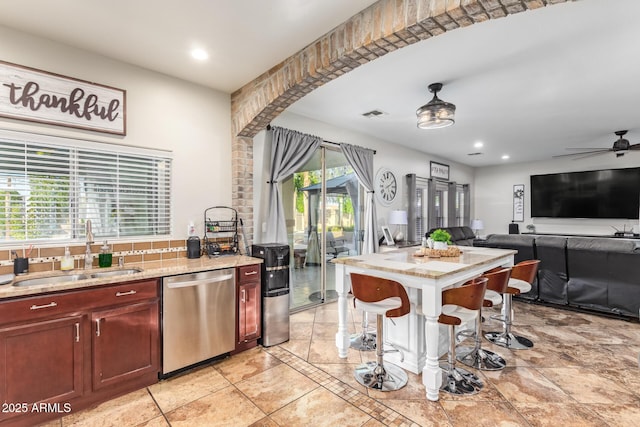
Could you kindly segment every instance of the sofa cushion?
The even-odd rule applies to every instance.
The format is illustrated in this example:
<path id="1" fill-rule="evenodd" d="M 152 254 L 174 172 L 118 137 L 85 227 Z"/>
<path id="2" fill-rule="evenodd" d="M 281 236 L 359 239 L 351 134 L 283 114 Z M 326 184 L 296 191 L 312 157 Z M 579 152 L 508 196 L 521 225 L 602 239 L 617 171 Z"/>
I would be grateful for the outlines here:
<path id="1" fill-rule="evenodd" d="M 535 240 L 537 258 L 540 262 L 538 272 L 539 300 L 560 304 L 568 304 L 567 289 L 568 282 L 566 248 L 568 238 L 559 236 L 537 236 Z"/>

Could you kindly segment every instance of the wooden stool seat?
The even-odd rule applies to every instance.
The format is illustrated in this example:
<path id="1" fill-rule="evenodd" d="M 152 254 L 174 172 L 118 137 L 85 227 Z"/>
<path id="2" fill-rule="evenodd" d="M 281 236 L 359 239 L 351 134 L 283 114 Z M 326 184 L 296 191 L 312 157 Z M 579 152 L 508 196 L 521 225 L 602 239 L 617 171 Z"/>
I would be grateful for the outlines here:
<path id="1" fill-rule="evenodd" d="M 365 387 L 383 391 L 395 391 L 405 386 L 408 380 L 407 374 L 401 368 L 390 363 L 384 363 L 383 358 L 385 351 L 383 347 L 383 317 L 398 317 L 408 314 L 410 310 L 410 303 L 405 289 L 400 283 L 387 279 L 355 273 L 351 273 L 351 286 L 356 308 L 377 314 L 376 351 L 376 361 L 365 363 L 356 367 L 354 374 L 357 381 Z"/>
<path id="2" fill-rule="evenodd" d="M 360 300 L 356 299 L 355 304 L 356 309 L 364 311 L 371 313 L 384 315 L 390 310 L 400 308 L 402 305 L 402 301 L 400 297 L 392 297 L 381 301 L 375 302 L 364 302 Z"/>

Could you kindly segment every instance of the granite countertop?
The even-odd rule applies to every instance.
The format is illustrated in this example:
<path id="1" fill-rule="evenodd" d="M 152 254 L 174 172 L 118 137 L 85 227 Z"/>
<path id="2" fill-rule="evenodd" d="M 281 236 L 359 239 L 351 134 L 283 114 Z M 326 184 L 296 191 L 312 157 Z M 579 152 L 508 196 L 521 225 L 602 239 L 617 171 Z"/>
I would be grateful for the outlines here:
<path id="1" fill-rule="evenodd" d="M 436 279 L 467 270 L 480 265 L 487 264 L 506 256 L 516 254 L 517 250 L 464 246 L 458 246 L 461 252 L 461 256 L 434 258 L 422 256 L 419 248 L 400 248 L 392 250 L 387 250 L 381 253 L 370 254 L 332 259 L 333 263 L 365 268 L 431 279 Z"/>
<path id="2" fill-rule="evenodd" d="M 17 276 L 8 284 L 0 285 L 0 300 L 24 296 L 36 296 L 40 294 L 69 290 L 74 290 L 104 285 L 144 279 L 153 279 L 167 276 L 243 266 L 263 263 L 262 259 L 241 255 L 231 255 L 211 258 L 203 257 L 196 259 L 181 258 L 168 260 L 133 263 L 129 263 L 122 267 L 79 269 L 63 272 L 59 271 L 53 272 L 31 273 L 24 275 Z M 53 275 L 69 275 L 84 274 L 88 275 L 95 272 L 104 272 L 113 270 L 140 268 L 143 270 L 132 274 L 116 275 L 72 281 L 24 286 L 12 286 L 15 282 L 27 279 L 46 277 Z"/>

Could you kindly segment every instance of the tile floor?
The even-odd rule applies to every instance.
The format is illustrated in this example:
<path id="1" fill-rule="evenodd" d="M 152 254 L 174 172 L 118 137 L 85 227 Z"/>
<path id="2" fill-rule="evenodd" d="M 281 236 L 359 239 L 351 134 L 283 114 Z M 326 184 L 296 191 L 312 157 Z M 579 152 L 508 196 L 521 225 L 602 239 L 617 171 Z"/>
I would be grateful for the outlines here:
<path id="1" fill-rule="evenodd" d="M 360 353 L 351 349 L 347 359 L 337 359 L 334 341 L 337 321 L 337 303 L 291 315 L 291 341 L 271 348 L 257 348 L 194 370 L 138 391 L 52 422 L 45 426 L 360 426 L 616 426 L 638 426 L 640 422 L 640 370 L 638 364 L 640 349 L 640 324 L 515 301 L 516 319 L 514 330 L 534 340 L 535 346 L 532 350 L 511 351 L 496 347 L 485 341 L 483 346 L 503 354 L 509 365 L 504 371 L 478 373 L 486 385 L 478 395 L 457 398 L 443 393 L 439 402 L 425 401 L 421 376 L 409 373 L 409 385 L 396 392 L 384 393 L 366 390 L 353 379 L 352 370 L 358 363 L 375 358 L 371 353 Z M 351 312 L 353 330 L 359 322 L 359 313 Z M 497 328 L 488 321 L 485 330 Z"/>

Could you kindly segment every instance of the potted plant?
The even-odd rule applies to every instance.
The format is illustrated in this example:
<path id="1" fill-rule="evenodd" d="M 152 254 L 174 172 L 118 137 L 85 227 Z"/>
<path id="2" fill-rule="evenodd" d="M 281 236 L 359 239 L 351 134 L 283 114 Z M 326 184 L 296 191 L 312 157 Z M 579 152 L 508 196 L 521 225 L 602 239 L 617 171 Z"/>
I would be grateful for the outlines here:
<path id="1" fill-rule="evenodd" d="M 451 244 L 451 235 L 446 230 L 440 229 L 435 229 L 430 235 L 430 237 L 433 242 L 433 249 L 446 250 L 449 244 Z"/>

